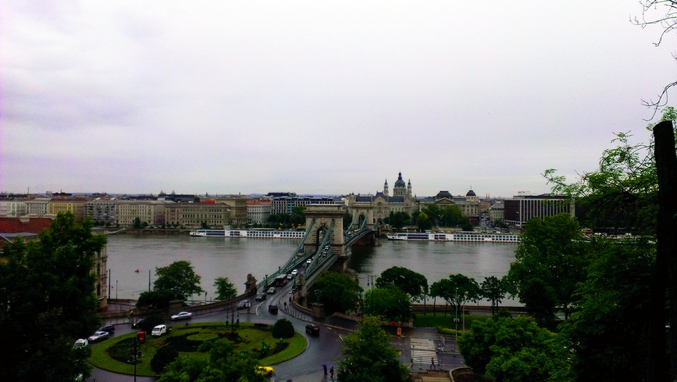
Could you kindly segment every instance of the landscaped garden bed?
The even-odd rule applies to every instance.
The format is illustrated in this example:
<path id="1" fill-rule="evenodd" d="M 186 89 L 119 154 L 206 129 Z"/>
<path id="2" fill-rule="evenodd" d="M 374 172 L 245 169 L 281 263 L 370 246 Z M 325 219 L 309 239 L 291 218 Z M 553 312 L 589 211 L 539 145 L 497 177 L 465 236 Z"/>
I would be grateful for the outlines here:
<path id="1" fill-rule="evenodd" d="M 140 376 L 153 376 L 158 375 L 151 369 L 150 362 L 160 348 L 166 346 L 170 346 L 177 350 L 180 355 L 188 355 L 198 357 L 208 357 L 208 353 L 201 351 L 201 345 L 219 339 L 227 339 L 233 341 L 238 350 L 250 350 L 260 355 L 259 361 L 261 365 L 272 365 L 294 357 L 301 353 L 306 347 L 307 342 L 304 336 L 299 333 L 294 333 L 294 337 L 282 340 L 272 337 L 272 326 L 257 325 L 250 323 L 243 323 L 234 328 L 221 323 L 203 323 L 194 325 L 178 325 L 173 327 L 171 332 L 161 337 L 155 337 L 147 336 L 145 343 L 137 345 L 141 357 L 137 357 L 136 374 Z M 127 374 L 133 374 L 134 370 L 133 360 L 135 333 L 129 333 L 92 346 L 92 354 L 91 361 L 94 366 L 115 372 Z"/>

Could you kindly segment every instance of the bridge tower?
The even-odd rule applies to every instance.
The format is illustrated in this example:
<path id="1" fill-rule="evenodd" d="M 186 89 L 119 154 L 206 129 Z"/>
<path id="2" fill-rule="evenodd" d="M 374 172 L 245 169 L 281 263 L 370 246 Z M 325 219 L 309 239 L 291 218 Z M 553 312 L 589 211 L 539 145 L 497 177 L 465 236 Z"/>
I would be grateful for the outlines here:
<path id="1" fill-rule="evenodd" d="M 368 202 L 355 202 L 350 205 L 348 212 L 352 214 L 353 220 L 353 227 L 359 227 L 359 218 L 362 214 L 365 217 L 366 221 L 365 227 L 375 231 L 374 222 L 374 212 L 373 214 L 374 207 L 372 203 Z"/>
<path id="2" fill-rule="evenodd" d="M 306 217 L 306 227 L 310 226 L 313 221 L 312 227 L 304 243 L 304 253 L 316 252 L 324 236 L 330 234 L 329 242 L 331 252 L 340 257 L 345 257 L 343 226 L 343 216 L 344 214 L 343 205 L 336 205 L 308 205 L 304 213 Z M 329 227 L 332 227 L 330 232 Z"/>

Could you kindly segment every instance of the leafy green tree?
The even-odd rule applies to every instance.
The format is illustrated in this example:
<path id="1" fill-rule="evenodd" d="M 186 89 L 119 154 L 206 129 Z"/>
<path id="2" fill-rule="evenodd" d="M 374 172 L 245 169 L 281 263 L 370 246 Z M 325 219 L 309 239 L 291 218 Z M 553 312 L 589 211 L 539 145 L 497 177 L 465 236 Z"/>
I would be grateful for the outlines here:
<path id="1" fill-rule="evenodd" d="M 473 231 L 474 229 L 474 227 L 468 222 L 461 225 L 463 226 L 461 227 L 463 231 Z"/>
<path id="2" fill-rule="evenodd" d="M 364 304 L 364 313 L 369 315 L 381 317 L 388 320 L 399 321 L 408 321 L 411 317 L 411 303 L 409 295 L 393 285 L 387 284 L 382 287 L 378 287 L 367 291 L 365 295 Z"/>
<path id="3" fill-rule="evenodd" d="M 294 333 L 295 333 L 293 325 L 289 320 L 283 318 L 276 321 L 273 327 L 272 332 L 272 336 L 275 338 L 289 338 L 293 337 Z"/>
<path id="4" fill-rule="evenodd" d="M 443 212 L 441 208 L 437 205 L 435 204 L 430 204 L 421 210 L 428 216 L 428 217 L 432 223 L 433 226 L 437 226 L 441 223 L 443 216 Z"/>
<path id="5" fill-rule="evenodd" d="M 492 315 L 495 315 L 498 308 L 498 304 L 500 304 L 506 293 L 505 285 L 502 280 L 494 276 L 486 277 L 485 276 L 485 280 L 481 283 L 481 296 L 486 299 L 490 300 L 492 304 Z"/>
<path id="6" fill-rule="evenodd" d="M 159 291 L 172 291 L 176 297 L 184 300 L 188 299 L 191 295 L 202 293 L 203 289 L 199 286 L 201 277 L 194 272 L 193 267 L 189 261 L 181 260 L 172 263 L 165 267 L 156 267 L 156 274 L 157 278 L 154 283 L 154 290 Z"/>
<path id="7" fill-rule="evenodd" d="M 461 311 L 467 302 L 475 302 L 480 298 L 481 290 L 478 283 L 473 279 L 461 274 L 455 274 L 450 276 L 446 279 L 443 279 L 436 282 L 431 286 L 431 295 L 437 297 L 441 297 L 450 305 L 454 308 L 458 307 Z"/>
<path id="8" fill-rule="evenodd" d="M 139 217 L 136 217 L 133 222 L 133 227 L 134 229 L 138 229 L 142 228 L 142 226 L 141 221 Z"/>
<path id="9" fill-rule="evenodd" d="M 411 218 L 407 212 L 401 211 L 397 212 L 391 211 L 389 218 L 390 225 L 395 229 L 401 229 L 411 221 Z"/>
<path id="10" fill-rule="evenodd" d="M 325 310 L 329 315 L 335 312 L 340 312 L 344 313 L 351 310 L 354 310 L 359 300 L 359 296 L 362 291 L 362 289 L 354 279 L 348 275 L 329 271 L 324 271 L 314 285 L 314 290 L 320 290 L 320 294 L 319 301 L 324 304 Z"/>
<path id="11" fill-rule="evenodd" d="M 143 292 L 139 295 L 136 306 L 140 308 L 147 308 L 166 309 L 171 301 L 180 298 L 174 291 L 170 290 L 155 290 L 151 291 Z"/>
<path id="12" fill-rule="evenodd" d="M 201 357 L 180 356 L 173 362 L 166 367 L 158 382 L 230 381 L 264 382 L 268 378 L 256 372 L 257 362 L 256 355 L 250 351 L 236 351 L 233 342 L 224 339 L 214 341 L 209 352 L 209 360 Z"/>
<path id="13" fill-rule="evenodd" d="M 417 226 L 420 231 L 430 230 L 433 226 L 433 222 L 428 216 L 425 212 L 421 212 L 418 214 L 417 221 Z"/>
<path id="14" fill-rule="evenodd" d="M 462 334 L 458 342 L 459 349 L 467 366 L 472 368 L 475 372 L 493 377 L 498 382 L 569 380 L 569 368 L 567 360 L 568 356 L 566 348 L 556 335 L 545 329 L 540 328 L 534 322 L 522 317 L 514 318 L 501 318 L 495 317 L 485 321 L 475 321 L 470 330 Z"/>
<path id="15" fill-rule="evenodd" d="M 399 356 L 395 348 L 390 345 L 391 337 L 379 325 L 379 320 L 367 315 L 358 330 L 344 340 L 343 345 L 343 353 L 344 359 L 340 361 L 337 374 L 337 379 L 343 382 L 399 382 L 409 381 L 409 370 L 399 362 Z"/>
<path id="16" fill-rule="evenodd" d="M 449 227 L 455 227 L 463 224 L 468 221 L 467 217 L 464 217 L 462 211 L 458 206 L 454 205 L 450 205 L 445 207 L 442 211 L 442 217 L 443 225 Z"/>
<path id="17" fill-rule="evenodd" d="M 91 218 L 78 223 L 72 213 L 59 213 L 49 228 L 39 234 L 39 240 L 27 243 L 19 238 L 4 245 L 3 258 L 0 263 L 0 342 L 5 350 L 0 358 L 0 379 L 20 381 L 73 381 L 80 374 L 89 375 L 91 370 L 88 360 L 89 350 L 73 351 L 73 340 L 89 336 L 100 323 L 97 315 L 98 301 L 94 293 L 96 276 L 93 270 L 94 258 L 106 244 L 106 238 L 102 235 L 93 235 Z"/>
<path id="18" fill-rule="evenodd" d="M 526 308 L 539 324 L 552 328 L 554 324 L 556 308 L 562 309 L 567 316 L 574 298 L 573 293 L 577 284 L 585 279 L 584 270 L 588 263 L 580 227 L 576 219 L 569 214 L 564 213 L 544 218 L 532 218 L 527 222 L 516 252 L 516 259 L 511 265 L 505 279 L 508 292 L 513 295 L 517 295 Z"/>
<path id="19" fill-rule="evenodd" d="M 394 266 L 383 271 L 376 281 L 376 286 L 380 288 L 384 287 L 387 285 L 393 285 L 409 295 L 412 300 L 418 301 L 423 299 L 427 295 L 428 289 L 428 280 L 422 275 L 404 267 Z"/>
<path id="20" fill-rule="evenodd" d="M 235 297 L 237 293 L 233 283 L 231 283 L 227 277 L 220 277 L 215 279 L 214 286 L 216 289 L 217 296 L 216 299 L 220 301 L 230 299 Z"/>
<path id="21" fill-rule="evenodd" d="M 654 273 L 656 249 L 654 245 L 643 239 L 622 241 L 602 239 L 597 239 L 590 246 L 589 251 L 594 254 L 594 259 L 587 269 L 587 279 L 576 288 L 577 300 L 570 318 L 559 325 L 560 333 L 568 338 L 574 354 L 572 365 L 577 380 L 611 381 L 626 380 L 647 380 L 649 345 L 649 321 L 646 316 L 649 309 L 651 279 Z"/>
<path id="22" fill-rule="evenodd" d="M 306 206 L 297 206 L 292 208 L 292 212 L 290 218 L 290 223 L 297 226 L 304 225 L 306 220 L 304 212 L 306 210 Z"/>

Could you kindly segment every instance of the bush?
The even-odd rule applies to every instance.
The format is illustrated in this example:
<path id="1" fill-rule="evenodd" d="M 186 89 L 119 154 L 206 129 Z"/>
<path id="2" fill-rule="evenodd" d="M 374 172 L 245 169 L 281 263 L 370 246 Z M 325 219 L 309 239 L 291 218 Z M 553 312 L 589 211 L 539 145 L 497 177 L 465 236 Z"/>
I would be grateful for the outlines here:
<path id="1" fill-rule="evenodd" d="M 272 332 L 272 336 L 275 338 L 292 338 L 295 332 L 292 323 L 288 320 L 283 318 L 277 321 L 274 326 Z"/>
<path id="2" fill-rule="evenodd" d="M 179 353 L 174 347 L 168 345 L 160 348 L 150 362 L 152 370 L 157 373 L 161 373 L 167 365 L 174 361 L 178 357 Z"/>

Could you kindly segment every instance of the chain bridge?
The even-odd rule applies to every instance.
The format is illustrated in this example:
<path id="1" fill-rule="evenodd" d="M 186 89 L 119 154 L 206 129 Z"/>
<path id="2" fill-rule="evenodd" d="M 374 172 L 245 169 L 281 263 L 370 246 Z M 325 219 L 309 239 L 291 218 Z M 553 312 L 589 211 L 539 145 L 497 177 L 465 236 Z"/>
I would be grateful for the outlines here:
<path id="1" fill-rule="evenodd" d="M 373 217 L 373 207 L 366 203 L 357 203 L 348 210 L 353 216 L 351 223 L 346 229 L 342 228 L 345 210 L 343 205 L 308 205 L 305 211 L 306 223 L 306 231 L 303 239 L 284 265 L 257 284 L 259 290 L 268 286 L 277 276 L 290 273 L 294 269 L 305 270 L 303 274 L 307 288 L 311 286 L 324 270 L 330 269 L 337 272 L 343 272 L 346 267 L 346 263 L 351 254 L 351 248 L 355 243 L 368 241 L 372 243 L 377 240 L 375 236 L 376 230 Z"/>

